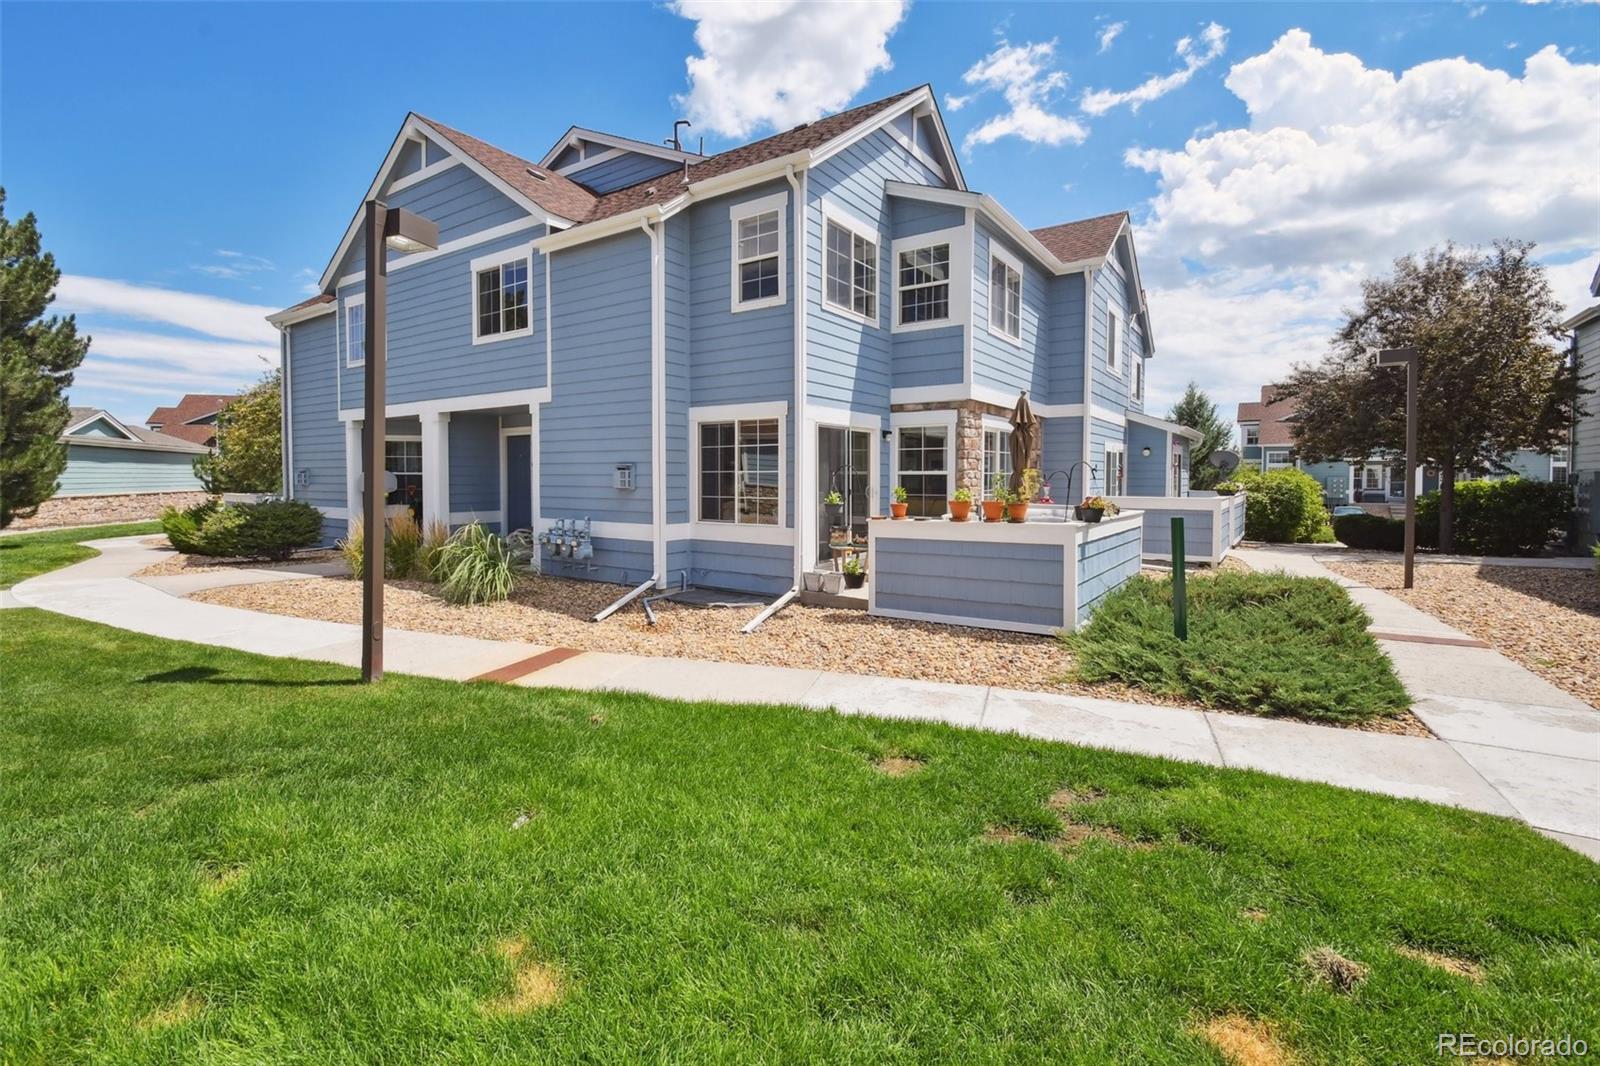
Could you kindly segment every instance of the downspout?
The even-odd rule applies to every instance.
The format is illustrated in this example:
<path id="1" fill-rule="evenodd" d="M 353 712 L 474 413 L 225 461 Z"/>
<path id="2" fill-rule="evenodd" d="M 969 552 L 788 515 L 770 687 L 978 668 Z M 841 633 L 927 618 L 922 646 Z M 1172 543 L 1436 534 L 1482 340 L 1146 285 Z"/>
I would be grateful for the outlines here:
<path id="1" fill-rule="evenodd" d="M 280 447 L 283 469 L 281 495 L 285 500 L 293 498 L 292 425 L 291 396 L 291 377 L 292 335 L 288 326 L 280 326 L 280 416 L 281 420 Z"/>
<path id="2" fill-rule="evenodd" d="M 1092 296 L 1095 272 L 1092 268 L 1084 271 L 1085 297 L 1085 319 L 1083 407 L 1081 458 L 1088 467 L 1084 494 L 1089 495 L 1093 470 L 1090 460 L 1091 450 L 1093 358 L 1092 338 L 1093 334 L 1093 300 Z"/>
<path id="3" fill-rule="evenodd" d="M 793 198 L 794 264 L 791 281 L 794 293 L 794 344 L 795 348 L 794 409 L 793 426 L 795 462 L 795 476 L 791 496 L 793 500 L 795 541 L 792 591 L 800 588 L 807 565 L 806 510 L 801 506 L 810 467 L 806 416 L 808 381 L 806 334 L 806 309 L 808 290 L 806 243 L 806 172 L 797 174 L 792 162 L 785 168 L 785 177 L 791 188 Z"/>
<path id="4" fill-rule="evenodd" d="M 651 469 L 653 548 L 653 572 L 651 581 L 660 587 L 667 572 L 665 430 L 665 295 L 663 238 L 664 218 L 659 218 L 654 228 L 648 220 L 641 220 L 640 226 L 649 239 L 651 256 Z"/>

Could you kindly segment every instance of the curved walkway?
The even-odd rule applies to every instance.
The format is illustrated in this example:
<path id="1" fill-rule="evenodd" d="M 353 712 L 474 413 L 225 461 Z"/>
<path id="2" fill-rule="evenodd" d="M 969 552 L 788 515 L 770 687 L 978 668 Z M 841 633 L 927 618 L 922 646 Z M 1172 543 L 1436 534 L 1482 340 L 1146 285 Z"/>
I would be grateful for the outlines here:
<path id="1" fill-rule="evenodd" d="M 1600 715 L 1490 650 L 1381 640 L 1409 689 L 1422 697 L 1415 710 L 1442 739 L 1396 736 L 1237 715 L 1062 695 L 777 667 L 589 652 L 390 629 L 386 633 L 386 665 L 391 671 L 462 680 L 494 674 L 521 685 L 634 691 L 675 699 L 792 704 L 888 718 L 915 718 L 1114 750 L 1265 772 L 1516 817 L 1600 861 Z M 202 588 L 301 578 L 316 566 L 139 577 L 132 576 L 164 555 L 136 537 L 88 542 L 101 556 L 15 585 L 10 601 L 150 635 L 258 653 L 360 665 L 359 626 L 257 613 L 182 598 Z M 1465 636 L 1386 595 L 1337 578 L 1374 616 L 1374 629 L 1401 636 Z M 1253 567 L 1332 577 L 1306 555 L 1254 550 L 1240 553 Z"/>

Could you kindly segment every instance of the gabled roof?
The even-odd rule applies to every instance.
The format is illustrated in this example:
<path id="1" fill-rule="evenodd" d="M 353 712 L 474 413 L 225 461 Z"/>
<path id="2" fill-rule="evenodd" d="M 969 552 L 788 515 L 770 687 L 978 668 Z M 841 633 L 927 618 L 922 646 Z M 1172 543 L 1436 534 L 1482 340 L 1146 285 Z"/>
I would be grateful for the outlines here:
<path id="1" fill-rule="evenodd" d="M 553 215 L 572 221 L 588 218 L 598 198 L 595 193 L 548 168 L 537 165 L 460 131 L 419 115 L 414 115 L 420 122 L 437 133 L 451 145 L 475 160 L 529 200 Z"/>
<path id="2" fill-rule="evenodd" d="M 669 147 L 663 144 L 656 144 L 574 125 L 554 144 L 539 162 L 541 167 L 551 167 L 557 157 L 567 148 L 580 142 L 601 144 L 608 147 L 673 161 L 698 160 L 707 158 L 702 154 Z"/>
<path id="3" fill-rule="evenodd" d="M 1244 402 L 1239 404 L 1236 421 L 1240 423 L 1257 423 L 1260 443 L 1264 446 L 1293 446 L 1294 440 L 1290 423 L 1297 411 L 1297 405 L 1293 399 L 1277 399 L 1277 385 L 1266 385 L 1261 387 L 1261 398 L 1259 402 Z"/>
<path id="4" fill-rule="evenodd" d="M 104 410 L 88 407 L 71 407 L 68 426 L 59 439 L 64 442 L 76 445 L 201 454 L 207 453 L 210 449 L 202 445 L 139 427 L 126 425 Z M 74 431 L 102 419 L 125 435 L 122 439 L 72 435 Z"/>
<path id="5" fill-rule="evenodd" d="M 1125 210 L 1108 214 L 1031 230 L 1034 237 L 1064 263 L 1104 257 L 1109 254 L 1122 228 L 1130 222 L 1130 216 Z"/>
<path id="6" fill-rule="evenodd" d="M 229 403 L 238 398 L 236 394 L 185 394 L 175 406 L 158 407 L 144 420 L 147 426 L 161 425 L 165 427 L 171 427 L 213 416 Z"/>

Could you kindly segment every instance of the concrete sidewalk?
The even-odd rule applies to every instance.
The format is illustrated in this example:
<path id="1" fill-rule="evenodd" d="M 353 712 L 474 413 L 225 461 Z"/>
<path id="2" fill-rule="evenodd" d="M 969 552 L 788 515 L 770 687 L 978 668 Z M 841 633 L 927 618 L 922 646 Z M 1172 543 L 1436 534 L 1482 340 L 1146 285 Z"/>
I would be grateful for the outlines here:
<path id="1" fill-rule="evenodd" d="M 797 705 L 886 718 L 920 719 L 1138 754 L 1242 768 L 1519 818 L 1600 860 L 1600 714 L 1554 703 L 1511 717 L 1442 692 L 1428 696 L 1425 720 L 1447 739 L 1405 737 L 1187 709 L 1007 689 L 731 663 L 587 652 L 388 629 L 385 662 L 390 671 L 459 680 L 501 670 L 522 686 L 639 692 L 676 699 Z M 359 627 L 264 614 L 179 598 L 196 588 L 299 578 L 300 572 L 262 569 L 150 578 L 130 577 L 163 554 L 131 538 L 91 542 L 103 555 L 17 585 L 15 602 L 157 636 L 259 653 L 360 665 Z M 1373 599 L 1372 605 L 1393 631 L 1440 635 L 1440 624 L 1385 596 L 1401 611 Z M 1285 564 L 1327 573 L 1316 561 L 1286 552 Z M 1251 565 L 1270 568 L 1280 560 L 1257 551 Z"/>

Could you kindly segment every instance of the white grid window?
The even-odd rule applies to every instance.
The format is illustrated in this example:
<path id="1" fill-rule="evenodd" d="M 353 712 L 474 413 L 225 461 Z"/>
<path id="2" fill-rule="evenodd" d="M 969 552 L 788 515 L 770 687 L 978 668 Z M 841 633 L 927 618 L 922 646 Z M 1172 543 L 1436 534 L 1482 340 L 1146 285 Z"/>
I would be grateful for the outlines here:
<path id="1" fill-rule="evenodd" d="M 877 321 L 878 244 L 829 219 L 826 228 L 825 299 L 829 305 L 851 314 Z"/>
<path id="2" fill-rule="evenodd" d="M 738 220 L 736 224 L 736 268 L 737 274 L 736 303 L 745 304 L 777 299 L 781 295 L 780 260 L 780 211 L 770 210 Z"/>
<path id="3" fill-rule="evenodd" d="M 1104 481 L 1106 495 L 1121 495 L 1125 493 L 1126 478 L 1124 452 L 1120 449 L 1107 448 L 1105 452 L 1105 474 Z"/>
<path id="4" fill-rule="evenodd" d="M 1255 424 L 1246 424 L 1242 426 L 1242 437 L 1244 446 L 1258 446 L 1260 442 L 1259 435 L 1259 427 Z"/>
<path id="5" fill-rule="evenodd" d="M 997 488 L 1008 488 L 1011 475 L 1013 471 L 1010 446 L 1011 442 L 1011 432 L 1002 430 L 986 430 L 984 434 L 984 495 L 993 499 Z"/>
<path id="6" fill-rule="evenodd" d="M 1022 279 L 1020 271 L 1011 264 L 997 255 L 991 255 L 989 303 L 989 322 L 991 330 L 1014 340 L 1020 341 L 1020 314 Z"/>
<path id="7" fill-rule="evenodd" d="M 926 247 L 901 251 L 898 257 L 897 298 L 898 322 L 907 324 L 946 320 L 950 318 L 950 244 L 942 243 Z"/>
<path id="8" fill-rule="evenodd" d="M 940 517 L 945 513 L 950 487 L 947 453 L 948 430 L 947 426 L 900 427 L 898 434 L 898 484 L 906 490 L 909 517 Z"/>
<path id="9" fill-rule="evenodd" d="M 479 270 L 476 274 L 476 305 L 475 338 L 483 338 L 528 332 L 530 327 L 529 312 L 529 258 L 521 257 Z"/>
<path id="10" fill-rule="evenodd" d="M 733 421 L 705 422 L 699 424 L 699 521 L 767 525 L 778 525 L 782 475 L 779 448 L 779 419 L 748 419 Z"/>
<path id="11" fill-rule="evenodd" d="M 1266 470 L 1282 469 L 1291 466 L 1290 453 L 1287 449 L 1271 449 L 1266 452 L 1265 459 L 1265 466 Z"/>
<path id="12" fill-rule="evenodd" d="M 1552 457 L 1550 477 L 1551 482 L 1555 484 L 1567 484 L 1569 467 L 1566 455 Z"/>
<path id="13" fill-rule="evenodd" d="M 365 320 L 364 303 L 352 303 L 346 305 L 346 354 L 347 366 L 353 367 L 365 365 Z"/>

